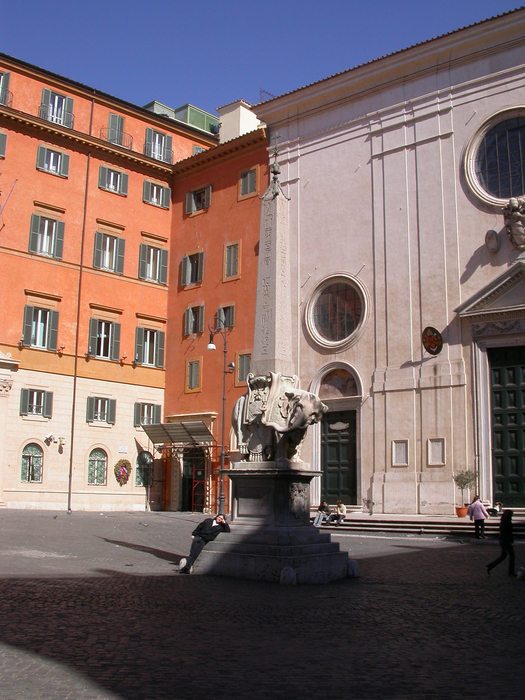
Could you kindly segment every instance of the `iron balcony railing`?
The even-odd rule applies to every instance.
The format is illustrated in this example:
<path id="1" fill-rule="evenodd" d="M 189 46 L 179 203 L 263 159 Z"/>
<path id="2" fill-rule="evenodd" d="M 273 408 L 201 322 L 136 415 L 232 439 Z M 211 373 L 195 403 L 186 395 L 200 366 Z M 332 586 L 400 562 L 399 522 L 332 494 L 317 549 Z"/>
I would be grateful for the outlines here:
<path id="1" fill-rule="evenodd" d="M 53 109 L 53 107 L 49 105 L 41 105 L 39 111 L 39 117 L 43 119 L 72 129 L 74 121 L 74 117 L 73 113 L 62 110 Z"/>
<path id="2" fill-rule="evenodd" d="M 154 143 L 146 142 L 144 145 L 144 155 L 169 164 L 173 164 L 173 151 L 169 149 L 160 147 L 159 145 Z"/>
<path id="3" fill-rule="evenodd" d="M 133 143 L 133 137 L 129 134 L 118 130 L 118 129 L 107 127 L 102 127 L 100 131 L 100 138 L 110 143 L 121 146 L 131 151 Z"/>

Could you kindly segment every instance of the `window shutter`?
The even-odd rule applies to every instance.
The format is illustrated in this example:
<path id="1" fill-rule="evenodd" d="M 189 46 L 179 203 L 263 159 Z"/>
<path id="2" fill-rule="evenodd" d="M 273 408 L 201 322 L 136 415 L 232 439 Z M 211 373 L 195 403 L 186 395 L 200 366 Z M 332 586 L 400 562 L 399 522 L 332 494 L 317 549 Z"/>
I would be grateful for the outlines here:
<path id="1" fill-rule="evenodd" d="M 146 279 L 147 267 L 147 258 L 148 250 L 149 246 L 141 243 L 139 247 L 139 262 L 138 279 Z"/>
<path id="2" fill-rule="evenodd" d="M 118 145 L 122 145 L 122 137 L 124 121 L 123 117 L 119 115 L 113 114 L 109 114 L 108 131 L 108 141 Z"/>
<path id="3" fill-rule="evenodd" d="M 73 98 L 67 97 L 66 96 L 64 110 L 65 111 L 63 125 L 69 128 L 73 128 L 73 108 L 74 102 Z"/>
<path id="4" fill-rule="evenodd" d="M 243 355 L 239 355 L 239 359 L 238 378 L 239 381 L 245 381 L 250 369 L 251 354 L 245 354 Z"/>
<path id="5" fill-rule="evenodd" d="M 69 155 L 67 154 L 62 153 L 60 157 L 60 174 L 64 177 L 68 177 L 69 167 Z"/>
<path id="6" fill-rule="evenodd" d="M 136 402 L 134 405 L 134 427 L 139 427 L 141 424 L 142 404 Z"/>
<path id="7" fill-rule="evenodd" d="M 29 389 L 22 387 L 20 397 L 20 415 L 28 415 L 29 407 Z"/>
<path id="8" fill-rule="evenodd" d="M 145 180 L 143 184 L 143 201 L 149 203 L 151 203 L 151 184 L 149 181 Z"/>
<path id="9" fill-rule="evenodd" d="M 38 246 L 40 230 L 41 216 L 32 213 L 31 217 L 31 221 L 29 243 L 29 252 L 34 253 L 38 253 Z"/>
<path id="10" fill-rule="evenodd" d="M 25 346 L 30 347 L 32 340 L 32 331 L 33 321 L 34 307 L 26 305 L 24 308 L 23 331 L 22 343 L 24 347 Z"/>
<path id="11" fill-rule="evenodd" d="M 229 327 L 234 327 L 235 323 L 235 306 L 233 305 L 228 308 L 230 309 L 229 314 L 230 318 L 229 319 Z"/>
<path id="12" fill-rule="evenodd" d="M 120 361 L 120 345 L 121 323 L 112 322 L 112 338 L 111 359 L 115 361 Z"/>
<path id="13" fill-rule="evenodd" d="M 87 396 L 86 417 L 86 422 L 93 422 L 94 420 L 95 408 L 95 398 L 90 396 L 88 398 Z"/>
<path id="14" fill-rule="evenodd" d="M 98 335 L 98 319 L 91 318 L 89 322 L 89 334 L 88 355 L 95 356 L 96 354 Z"/>
<path id="15" fill-rule="evenodd" d="M 168 250 L 161 249 L 160 252 L 159 275 L 158 280 L 159 283 L 165 285 L 167 284 L 167 277 L 168 255 Z"/>
<path id="16" fill-rule="evenodd" d="M 173 157 L 172 152 L 172 137 L 171 135 L 167 135 L 166 134 L 164 144 L 165 142 L 164 158 L 165 162 L 166 162 L 171 164 L 172 162 Z"/>
<path id="17" fill-rule="evenodd" d="M 50 321 L 47 348 L 49 350 L 56 351 L 58 347 L 57 339 L 58 337 L 58 328 L 59 312 L 55 310 L 51 310 L 49 313 Z"/>
<path id="18" fill-rule="evenodd" d="M 205 188 L 204 207 L 204 208 L 208 208 L 211 204 L 211 193 L 212 189 L 211 185 L 209 185 Z"/>
<path id="19" fill-rule="evenodd" d="M 116 420 L 116 399 L 107 399 L 107 423 L 111 424 L 115 424 Z"/>
<path id="20" fill-rule="evenodd" d="M 53 257 L 57 259 L 62 259 L 63 255 L 63 250 L 65 227 L 65 223 L 61 221 L 57 221 L 55 228 L 55 235 L 54 244 Z"/>
<path id="21" fill-rule="evenodd" d="M 126 173 L 121 173 L 119 186 L 120 184 L 120 188 L 119 190 L 120 194 L 127 196 L 128 192 L 128 174 Z"/>
<path id="22" fill-rule="evenodd" d="M 154 131 L 150 128 L 146 128 L 145 132 L 145 136 L 144 155 L 151 157 L 152 155 L 152 148 Z"/>
<path id="23" fill-rule="evenodd" d="M 224 328 L 225 324 L 225 319 L 224 308 L 220 307 L 217 311 L 217 327 L 220 328 Z"/>
<path id="24" fill-rule="evenodd" d="M 160 424 L 161 422 L 161 405 L 154 405 L 153 408 L 153 423 L 156 424 Z"/>
<path id="25" fill-rule="evenodd" d="M 51 418 L 52 416 L 53 394 L 53 392 L 44 391 L 43 413 L 44 418 Z"/>
<path id="26" fill-rule="evenodd" d="M 167 187 L 163 187 L 162 190 L 162 207 L 168 209 L 169 209 L 171 200 L 171 188 Z"/>
<path id="27" fill-rule="evenodd" d="M 44 119 L 48 120 L 49 116 L 49 110 L 51 98 L 51 90 L 44 88 L 42 92 L 41 111 L 40 117 Z"/>
<path id="28" fill-rule="evenodd" d="M 187 336 L 191 334 L 193 326 L 193 310 L 190 308 L 186 308 L 184 316 L 184 335 Z"/>
<path id="29" fill-rule="evenodd" d="M 6 153 L 7 134 L 3 133 L 0 133 L 0 157 L 4 158 Z"/>
<path id="30" fill-rule="evenodd" d="M 103 189 L 107 189 L 107 178 L 108 168 L 104 166 L 100 166 L 99 170 L 98 187 Z"/>
<path id="31" fill-rule="evenodd" d="M 103 234 L 97 231 L 95 234 L 94 250 L 93 267 L 96 268 L 101 268 L 102 258 Z"/>
<path id="32" fill-rule="evenodd" d="M 41 170 L 45 169 L 45 162 L 47 149 L 43 146 L 39 145 L 37 151 L 37 160 L 36 167 Z"/>
<path id="33" fill-rule="evenodd" d="M 135 362 L 139 364 L 143 364 L 144 350 L 144 329 L 140 327 L 137 327 L 135 337 Z"/>
<path id="34" fill-rule="evenodd" d="M 198 388 L 199 384 L 199 361 L 189 362 L 189 388 L 191 389 Z"/>
<path id="35" fill-rule="evenodd" d="M 188 192 L 186 195 L 186 205 L 185 214 L 189 214 L 193 213 L 194 209 L 194 201 L 193 192 Z"/>
<path id="36" fill-rule="evenodd" d="M 190 282 L 191 268 L 189 258 L 188 256 L 183 256 L 181 263 L 181 286 L 187 286 Z"/>
<path id="37" fill-rule="evenodd" d="M 227 277 L 235 276 L 237 274 L 238 244 L 227 246 L 226 274 Z"/>
<path id="38" fill-rule="evenodd" d="M 10 72 L 5 72 L 7 73 L 0 74 L 0 104 L 6 105 L 8 104 L 9 96 L 8 94 L 10 77 Z"/>
<path id="39" fill-rule="evenodd" d="M 196 282 L 198 283 L 202 282 L 203 278 L 203 270 L 204 256 L 204 252 L 200 252 L 199 254 L 198 252 L 197 270 L 196 277 Z"/>
<path id="40" fill-rule="evenodd" d="M 156 358 L 155 362 L 156 366 L 161 368 L 164 367 L 164 356 L 165 334 L 163 331 L 157 331 L 156 336 Z"/>
<path id="41" fill-rule="evenodd" d="M 117 254 L 115 268 L 115 272 L 119 274 L 123 274 L 124 268 L 125 239 L 121 238 L 117 238 Z"/>
<path id="42" fill-rule="evenodd" d="M 204 330 L 204 305 L 202 305 L 198 307 L 198 312 L 197 331 L 198 333 L 202 333 Z"/>

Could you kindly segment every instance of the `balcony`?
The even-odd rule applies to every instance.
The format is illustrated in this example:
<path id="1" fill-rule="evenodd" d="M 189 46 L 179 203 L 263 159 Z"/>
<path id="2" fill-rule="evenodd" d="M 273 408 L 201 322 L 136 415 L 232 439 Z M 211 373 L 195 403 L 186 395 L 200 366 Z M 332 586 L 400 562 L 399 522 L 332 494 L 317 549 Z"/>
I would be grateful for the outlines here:
<path id="1" fill-rule="evenodd" d="M 113 128 L 103 127 L 100 131 L 100 138 L 110 143 L 121 146 L 131 151 L 133 143 L 133 138 L 131 135 Z"/>
<path id="2" fill-rule="evenodd" d="M 169 149 L 164 148 L 157 143 L 146 142 L 144 145 L 144 155 L 169 164 L 173 164 L 173 151 Z"/>
<path id="3" fill-rule="evenodd" d="M 74 121 L 74 117 L 73 113 L 65 111 L 61 109 L 57 109 L 52 105 L 43 104 L 40 107 L 38 116 L 47 121 L 64 126 L 71 129 L 73 128 Z"/>
<path id="4" fill-rule="evenodd" d="M 0 105 L 10 107 L 12 106 L 13 94 L 8 89 L 4 88 L 0 90 Z"/>

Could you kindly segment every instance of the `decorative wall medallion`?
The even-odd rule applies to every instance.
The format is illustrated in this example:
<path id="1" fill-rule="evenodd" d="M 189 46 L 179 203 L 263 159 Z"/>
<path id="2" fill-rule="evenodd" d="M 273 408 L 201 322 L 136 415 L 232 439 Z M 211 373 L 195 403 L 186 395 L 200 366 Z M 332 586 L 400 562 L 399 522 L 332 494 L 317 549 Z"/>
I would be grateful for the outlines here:
<path id="1" fill-rule="evenodd" d="M 498 252 L 500 248 L 500 242 L 497 231 L 492 230 L 488 230 L 486 234 L 485 239 L 485 243 L 487 248 L 492 255 Z"/>
<path id="2" fill-rule="evenodd" d="M 425 349 L 429 354 L 434 355 L 438 355 L 441 351 L 443 346 L 443 342 L 441 334 L 435 328 L 431 327 L 426 327 L 422 334 L 422 342 Z"/>
<path id="3" fill-rule="evenodd" d="M 349 428 L 350 423 L 343 423 L 339 421 L 339 422 L 334 423 L 329 425 L 330 430 L 339 431 L 345 430 Z"/>

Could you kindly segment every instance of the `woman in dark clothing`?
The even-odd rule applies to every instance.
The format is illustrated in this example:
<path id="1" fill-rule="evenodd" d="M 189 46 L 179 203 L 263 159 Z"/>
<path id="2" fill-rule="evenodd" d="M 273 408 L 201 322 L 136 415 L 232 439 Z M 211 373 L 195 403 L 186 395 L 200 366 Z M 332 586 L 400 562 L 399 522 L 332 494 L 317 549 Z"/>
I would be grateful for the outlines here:
<path id="1" fill-rule="evenodd" d="M 515 569 L 515 554 L 513 546 L 513 524 L 512 522 L 513 510 L 505 510 L 501 516 L 499 532 L 499 543 L 501 547 L 501 555 L 495 560 L 487 565 L 486 566 L 488 576 L 492 569 L 507 558 L 509 554 L 509 565 L 508 576 L 516 576 Z"/>

